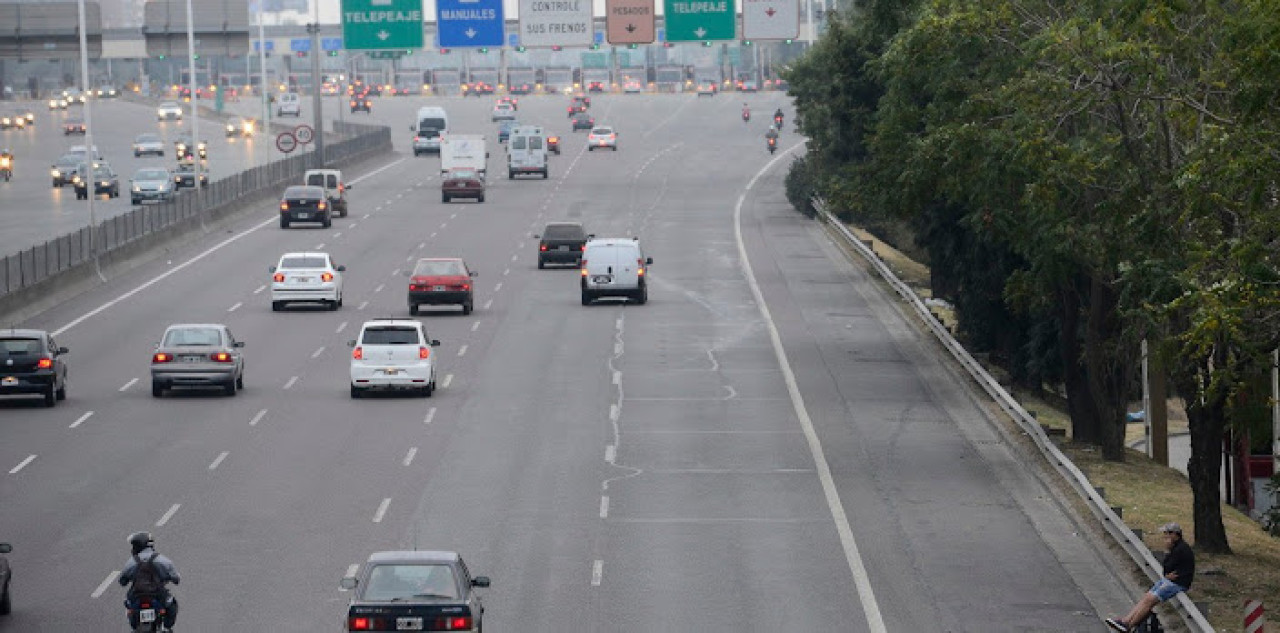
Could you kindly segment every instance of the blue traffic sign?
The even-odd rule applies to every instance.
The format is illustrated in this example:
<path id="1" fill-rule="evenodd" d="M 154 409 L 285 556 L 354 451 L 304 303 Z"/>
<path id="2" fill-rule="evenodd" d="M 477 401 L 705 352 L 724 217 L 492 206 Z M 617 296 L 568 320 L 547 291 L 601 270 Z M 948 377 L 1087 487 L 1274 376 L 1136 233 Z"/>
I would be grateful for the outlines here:
<path id="1" fill-rule="evenodd" d="M 507 35 L 507 46 L 512 47 L 518 47 L 518 33 L 511 33 Z"/>
<path id="2" fill-rule="evenodd" d="M 504 42 L 504 20 L 502 0 L 437 0 L 437 22 L 441 47 L 450 48 L 473 47 L 501 47 Z"/>
<path id="3" fill-rule="evenodd" d="M 309 52 L 311 49 L 311 40 L 308 38 L 295 38 L 290 40 L 290 50 L 297 52 Z"/>
<path id="4" fill-rule="evenodd" d="M 321 39 L 322 50 L 327 51 L 335 51 L 343 49 L 343 42 L 342 38 L 328 37 Z"/>
<path id="5" fill-rule="evenodd" d="M 657 29 L 657 40 L 660 41 L 665 41 L 665 29 Z"/>
<path id="6" fill-rule="evenodd" d="M 594 31 L 594 42 L 597 44 L 603 43 L 605 39 L 605 33 L 602 31 Z"/>
<path id="7" fill-rule="evenodd" d="M 265 51 L 274 51 L 274 40 L 265 40 Z M 263 49 L 262 45 L 261 47 L 262 41 L 261 40 L 254 40 L 254 51 L 257 52 Z"/>

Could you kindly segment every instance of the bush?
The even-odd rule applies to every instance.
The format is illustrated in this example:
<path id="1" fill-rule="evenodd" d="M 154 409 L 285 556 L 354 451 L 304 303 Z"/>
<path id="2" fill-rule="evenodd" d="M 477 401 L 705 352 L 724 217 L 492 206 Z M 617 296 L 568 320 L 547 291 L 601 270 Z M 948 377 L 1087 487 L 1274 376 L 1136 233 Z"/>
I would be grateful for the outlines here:
<path id="1" fill-rule="evenodd" d="M 793 161 L 785 178 L 785 189 L 787 198 L 796 210 L 810 218 L 816 217 L 816 210 L 812 203 L 813 196 L 817 195 L 818 181 L 816 170 L 808 157 L 800 157 Z"/>

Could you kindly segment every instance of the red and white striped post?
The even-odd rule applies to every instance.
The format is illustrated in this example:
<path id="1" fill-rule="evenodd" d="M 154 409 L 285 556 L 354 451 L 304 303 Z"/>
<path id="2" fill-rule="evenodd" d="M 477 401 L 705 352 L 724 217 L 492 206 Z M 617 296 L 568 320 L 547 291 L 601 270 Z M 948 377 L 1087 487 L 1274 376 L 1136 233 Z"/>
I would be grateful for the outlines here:
<path id="1" fill-rule="evenodd" d="M 1245 633 L 1264 633 L 1266 627 L 1266 623 L 1263 603 L 1259 600 L 1254 600 L 1246 599 L 1244 602 L 1244 629 Z"/>

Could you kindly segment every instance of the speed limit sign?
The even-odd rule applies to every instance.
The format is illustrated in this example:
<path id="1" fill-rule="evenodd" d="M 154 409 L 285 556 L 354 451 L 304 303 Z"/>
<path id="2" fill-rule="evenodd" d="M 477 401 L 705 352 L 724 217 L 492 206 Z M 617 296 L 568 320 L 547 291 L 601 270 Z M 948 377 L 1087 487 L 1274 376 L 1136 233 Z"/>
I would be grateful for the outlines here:
<path id="1" fill-rule="evenodd" d="M 290 153 L 296 149 L 298 145 L 298 139 L 290 132 L 282 132 L 277 137 L 276 142 L 276 146 L 278 150 L 284 153 Z"/>
<path id="2" fill-rule="evenodd" d="M 314 129 L 307 125 L 303 124 L 295 127 L 293 131 L 293 135 L 299 144 L 308 144 L 312 142 L 314 137 Z"/>

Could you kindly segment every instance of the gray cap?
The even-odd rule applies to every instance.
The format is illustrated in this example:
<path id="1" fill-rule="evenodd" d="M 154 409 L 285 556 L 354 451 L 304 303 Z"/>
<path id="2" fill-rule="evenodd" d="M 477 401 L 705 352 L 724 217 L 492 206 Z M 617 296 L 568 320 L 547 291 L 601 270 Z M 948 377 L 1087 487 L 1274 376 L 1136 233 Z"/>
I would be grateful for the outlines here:
<path id="1" fill-rule="evenodd" d="M 1171 522 L 1163 525 L 1159 528 L 1160 532 L 1165 533 L 1174 533 L 1180 535 L 1183 533 L 1181 526 L 1175 522 Z"/>

